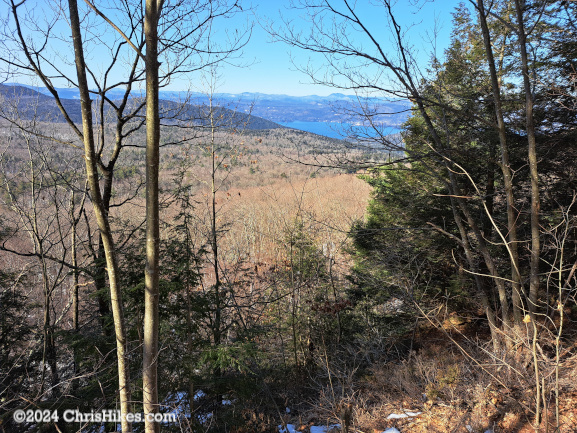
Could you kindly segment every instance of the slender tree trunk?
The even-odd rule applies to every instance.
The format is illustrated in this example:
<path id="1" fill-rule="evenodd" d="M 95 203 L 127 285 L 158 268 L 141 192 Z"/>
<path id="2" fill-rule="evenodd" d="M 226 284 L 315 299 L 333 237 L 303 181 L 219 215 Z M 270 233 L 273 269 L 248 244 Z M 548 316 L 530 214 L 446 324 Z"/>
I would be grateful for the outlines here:
<path id="1" fill-rule="evenodd" d="M 102 238 L 102 236 L 99 232 L 98 236 L 97 255 L 95 258 L 96 269 L 94 278 L 94 282 L 96 297 L 98 304 L 98 312 L 100 321 L 104 335 L 108 337 L 112 335 L 112 329 L 109 323 L 110 313 L 110 307 L 108 297 L 105 293 L 107 288 L 106 283 L 107 268 L 106 267 L 106 255 Z"/>
<path id="2" fill-rule="evenodd" d="M 71 257 L 73 269 L 72 270 L 72 301 L 73 329 L 76 334 L 79 329 L 79 301 L 78 297 L 79 293 L 79 277 L 77 257 L 77 247 L 76 243 L 77 235 L 76 231 L 79 219 L 75 219 L 75 194 L 72 190 L 70 201 L 70 218 L 72 223 L 71 230 Z M 77 364 L 78 352 L 77 348 L 75 345 L 73 354 L 74 360 L 74 376 L 76 376 L 78 368 Z M 76 389 L 78 385 L 78 381 L 75 377 L 72 382 L 72 389 Z"/>
<path id="3" fill-rule="evenodd" d="M 74 331 L 79 331 L 79 281 L 80 273 L 78 268 L 77 237 L 77 228 L 81 218 L 84 207 L 87 194 L 86 185 L 84 187 L 84 192 L 80 203 L 78 216 L 76 216 L 75 192 L 72 190 L 70 202 L 70 219 L 72 224 L 71 229 L 71 257 L 73 270 L 72 271 L 73 282 L 72 291 L 73 326 Z"/>
<path id="4" fill-rule="evenodd" d="M 501 168 L 503 175 L 507 204 L 508 238 L 508 247 L 511 265 L 512 293 L 513 313 L 515 326 L 519 326 L 522 322 L 523 316 L 522 312 L 521 283 L 521 277 L 519 269 L 519 263 L 517 229 L 517 213 L 515 210 L 515 204 L 513 191 L 512 174 L 509 159 L 509 153 L 506 136 L 506 131 L 502 107 L 499 80 L 495 64 L 489 29 L 487 23 L 485 10 L 483 0 L 477 0 L 477 4 L 487 59 L 490 72 L 492 89 L 500 144 L 501 148 Z"/>
<path id="5" fill-rule="evenodd" d="M 146 249 L 145 294 L 144 340 L 143 351 L 143 401 L 145 417 L 145 432 L 150 433 L 156 433 L 160 431 L 160 424 L 149 419 L 147 415 L 159 412 L 157 376 L 158 356 L 159 311 L 159 196 L 158 184 L 159 178 L 159 152 L 160 130 L 159 107 L 159 74 L 158 51 L 158 21 L 162 5 L 162 0 L 146 0 L 144 29 L 146 44 L 146 183 Z"/>
<path id="6" fill-rule="evenodd" d="M 497 323 L 494 310 L 491 306 L 485 285 L 481 276 L 472 251 L 465 227 L 459 214 L 455 204 L 455 198 L 451 197 L 451 206 L 453 213 L 461 238 L 462 244 L 469 267 L 474 274 L 475 283 L 484 310 L 488 320 L 494 351 L 499 352 L 501 339 L 499 335 Z"/>
<path id="7" fill-rule="evenodd" d="M 52 291 L 50 285 L 46 260 L 44 257 L 44 251 L 42 246 L 38 249 L 41 256 L 42 273 L 44 297 L 44 315 L 43 326 L 44 348 L 44 362 L 47 362 L 50 367 L 51 376 L 51 385 L 52 389 L 51 394 L 54 396 L 59 393 L 59 377 L 57 368 L 56 351 L 54 339 L 54 330 L 51 321 L 51 316 L 50 312 L 52 307 L 51 302 Z M 45 367 L 43 367 L 44 372 Z"/>
<path id="8" fill-rule="evenodd" d="M 73 322 L 73 328 L 76 333 L 79 328 L 79 302 L 78 298 L 79 288 L 79 277 L 77 257 L 77 247 L 76 243 L 77 233 L 76 235 L 78 221 L 75 217 L 75 195 L 73 190 L 71 195 L 70 204 L 70 215 L 72 224 L 71 229 L 71 257 L 73 269 L 72 272 L 72 300 Z"/>
<path id="9" fill-rule="evenodd" d="M 219 250 L 217 228 L 216 220 L 217 216 L 216 203 L 216 195 L 217 191 L 216 182 L 217 160 L 215 134 L 216 128 L 214 116 L 213 98 L 212 91 L 209 100 L 209 112 L 211 127 L 211 201 L 210 205 L 211 233 L 211 247 L 213 255 L 213 269 L 215 277 L 214 291 L 215 293 L 215 315 L 213 327 L 213 333 L 214 345 L 217 350 L 221 344 L 222 336 L 221 328 L 222 316 L 221 288 L 222 284 L 219 265 Z M 213 374 L 217 383 L 217 389 L 220 389 L 220 379 L 222 375 L 222 369 L 218 364 L 214 370 Z M 220 404 L 221 396 L 220 391 L 217 394 L 217 404 Z"/>
<path id="10" fill-rule="evenodd" d="M 536 141 L 533 110 L 534 103 L 529 72 L 529 68 L 527 50 L 527 37 L 524 26 L 524 21 L 523 10 L 525 6 L 525 0 L 515 0 L 518 24 L 518 36 L 525 96 L 526 121 L 526 125 L 528 144 L 528 157 L 530 170 L 531 188 L 531 249 L 530 272 L 529 311 L 533 313 L 536 311 L 539 289 L 540 236 L 539 222 L 540 208 L 540 201 Z"/>
<path id="11" fill-rule="evenodd" d="M 106 262 L 106 256 L 103 245 L 102 234 L 98 235 L 98 247 L 96 261 L 96 274 L 94 280 L 96 295 L 98 303 L 100 320 L 105 336 L 111 336 L 113 332 L 109 322 L 110 314 L 110 309 L 109 302 L 105 293 L 106 289 L 106 277 L 107 273 Z M 108 218 L 110 207 L 110 201 L 112 193 L 112 175 L 109 171 L 103 174 L 102 185 L 102 202 L 104 215 Z"/>
<path id="12" fill-rule="evenodd" d="M 41 267 L 42 283 L 44 302 L 43 327 L 43 343 L 42 376 L 39 394 L 43 395 L 46 375 L 46 363 L 50 368 L 51 376 L 52 396 L 59 393 L 59 378 L 57 368 L 56 351 L 54 339 L 54 330 L 51 323 L 52 293 L 47 262 L 45 257 L 44 240 L 40 233 L 38 208 L 36 186 L 37 188 L 37 171 L 34 164 L 29 140 L 27 139 L 28 152 L 29 158 L 31 185 L 31 212 L 28 216 L 31 226 L 30 237 L 34 246 L 34 250 L 38 255 Z"/>
<path id="13" fill-rule="evenodd" d="M 460 198 L 464 195 L 461 191 L 451 170 L 449 170 L 449 176 L 451 180 L 450 191 L 455 195 L 457 205 L 461 210 L 478 243 L 479 251 L 492 278 L 497 289 L 501 311 L 503 325 L 506 331 L 511 329 L 511 323 L 509 315 L 509 307 L 506 288 L 502 278 L 501 279 L 494 259 L 490 252 L 485 239 L 481 230 L 478 226 L 469 209 L 464 199 Z M 511 347 L 511 339 L 506 339 L 506 346 Z"/>
<path id="14" fill-rule="evenodd" d="M 188 191 L 186 191 L 184 201 L 181 210 L 184 216 L 183 220 L 185 233 L 187 269 L 184 280 L 185 284 L 186 298 L 186 337 L 188 352 L 193 355 L 194 351 L 193 315 L 192 307 L 193 303 L 192 290 L 193 292 L 193 282 L 191 279 L 190 267 L 196 265 L 196 260 L 192 253 L 193 249 L 193 243 L 190 234 L 190 218 L 189 214 L 190 208 L 190 199 Z M 194 414 L 194 398 L 195 394 L 194 387 L 194 383 L 192 379 L 192 374 L 190 374 L 188 386 L 188 397 L 190 414 Z"/>
<path id="15" fill-rule="evenodd" d="M 495 182 L 496 158 L 497 154 L 496 145 L 491 141 L 490 143 L 489 158 L 487 166 L 487 181 L 485 191 L 485 204 L 489 215 L 485 215 L 483 223 L 483 235 L 486 239 L 490 238 L 493 231 L 493 227 L 489 216 L 493 214 L 495 190 Z"/>
<path id="16" fill-rule="evenodd" d="M 540 235 L 539 225 L 540 203 L 535 130 L 533 112 L 533 98 L 529 73 L 527 49 L 527 37 L 524 26 L 524 16 L 525 0 L 515 0 L 517 16 L 517 25 L 519 48 L 521 56 L 521 63 L 525 96 L 525 109 L 528 146 L 528 157 L 530 170 L 531 190 L 531 248 L 530 271 L 530 286 L 528 304 L 529 311 L 532 318 L 532 348 L 536 390 L 535 425 L 540 426 L 542 416 L 546 418 L 547 411 L 546 400 L 543 401 L 543 415 L 540 411 L 541 395 L 544 391 L 544 382 L 540 383 L 540 374 L 537 356 L 538 331 L 534 316 L 537 309 L 537 305 L 539 290 Z"/>
<path id="17" fill-rule="evenodd" d="M 126 414 L 131 412 L 130 404 L 131 400 L 130 381 L 127 351 L 126 333 L 121 292 L 118 282 L 118 268 L 116 252 L 107 214 L 104 209 L 98 176 L 92 122 L 92 110 L 89 90 L 87 80 L 77 2 L 76 0 L 69 0 L 70 23 L 72 34 L 81 103 L 81 109 L 83 129 L 84 155 L 88 185 L 91 193 L 96 220 L 99 228 L 106 259 L 117 346 L 118 371 L 120 406 L 122 418 L 121 425 L 123 433 L 132 432 L 132 426 L 126 419 Z"/>
<path id="18" fill-rule="evenodd" d="M 186 314 L 187 330 L 186 334 L 187 340 L 187 346 L 190 354 L 194 353 L 194 344 L 192 328 L 192 307 L 191 292 L 192 288 L 187 283 L 186 288 L 186 296 L 187 316 Z M 188 393 L 189 409 L 191 414 L 194 414 L 194 397 L 195 395 L 193 378 L 189 378 L 188 388 L 189 387 Z"/>

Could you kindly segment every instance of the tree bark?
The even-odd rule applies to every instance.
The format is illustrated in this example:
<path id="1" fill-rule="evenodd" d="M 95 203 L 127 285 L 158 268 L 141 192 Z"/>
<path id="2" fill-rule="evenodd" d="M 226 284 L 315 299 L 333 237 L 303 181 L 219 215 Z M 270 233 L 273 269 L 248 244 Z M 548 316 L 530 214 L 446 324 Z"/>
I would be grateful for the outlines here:
<path id="1" fill-rule="evenodd" d="M 88 185 L 90 189 L 96 220 L 99 228 L 107 264 L 107 272 L 109 281 L 117 348 L 118 371 L 120 406 L 122 419 L 121 426 L 123 433 L 132 432 L 132 426 L 126 419 L 126 414 L 131 412 L 130 403 L 131 399 L 130 380 L 127 353 L 127 343 L 121 291 L 118 282 L 118 265 L 115 247 L 109 223 L 108 216 L 105 211 L 99 184 L 94 141 L 92 118 L 92 110 L 89 90 L 87 80 L 77 1 L 69 0 L 70 23 L 72 34 L 81 104 L 82 123 L 83 129 L 82 134 L 84 146 L 84 155 Z"/>
<path id="2" fill-rule="evenodd" d="M 159 413 L 158 400 L 157 369 L 158 363 L 159 301 L 159 200 L 158 196 L 160 124 L 159 111 L 159 73 L 158 50 L 158 22 L 163 0 L 146 0 L 144 29 L 146 45 L 145 65 L 146 69 L 146 249 L 145 294 L 144 340 L 143 351 L 143 402 L 145 417 L 145 432 L 150 433 L 156 433 L 160 431 L 160 424 L 150 419 L 149 414 Z"/>
<path id="3" fill-rule="evenodd" d="M 536 310 L 539 290 L 540 235 L 539 224 L 540 206 L 539 183 L 537 161 L 535 127 L 533 113 L 533 106 L 534 104 L 529 74 L 529 70 L 527 50 L 527 37 L 524 26 L 524 20 L 523 11 L 525 4 L 525 0 L 515 0 L 518 24 L 518 36 L 525 96 L 526 124 L 528 147 L 528 157 L 530 170 L 531 188 L 531 249 L 530 272 L 529 311 L 533 314 Z"/>
<path id="4" fill-rule="evenodd" d="M 478 13 L 482 31 L 488 65 L 490 73 L 494 104 L 501 150 L 501 168 L 503 175 L 505 191 L 507 203 L 508 247 L 511 265 L 512 293 L 512 298 L 514 322 L 515 326 L 519 326 L 522 322 L 523 317 L 522 310 L 522 300 L 521 296 L 522 290 L 519 266 L 518 241 L 517 232 L 517 214 L 515 210 L 515 204 L 513 190 L 512 176 L 509 159 L 509 153 L 506 136 L 506 131 L 502 107 L 499 80 L 495 64 L 489 29 L 487 23 L 485 10 L 483 0 L 477 0 Z"/>

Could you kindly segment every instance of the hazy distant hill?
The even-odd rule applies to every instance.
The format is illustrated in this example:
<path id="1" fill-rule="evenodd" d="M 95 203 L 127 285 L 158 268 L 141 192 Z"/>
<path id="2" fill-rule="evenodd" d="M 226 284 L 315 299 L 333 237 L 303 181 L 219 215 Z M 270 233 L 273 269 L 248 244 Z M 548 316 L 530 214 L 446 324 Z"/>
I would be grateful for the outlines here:
<path id="1" fill-rule="evenodd" d="M 358 102 L 355 96 L 337 93 L 326 96 L 309 95 L 301 97 L 278 94 L 268 94 L 244 92 L 239 94 L 221 93 L 213 95 L 216 104 L 240 112 L 248 113 L 275 122 L 292 122 L 296 121 L 311 122 L 334 122 L 351 121 L 339 108 L 350 107 Z M 369 103 L 377 106 L 381 114 L 373 119 L 387 126 L 398 127 L 408 118 L 409 110 L 411 105 L 409 101 L 403 100 L 394 101 L 376 98 L 371 98 Z M 208 103 L 207 95 L 200 93 L 190 93 L 175 91 L 160 91 L 161 99 L 177 102 L 186 101 L 193 105 L 200 105 Z M 78 99 L 78 89 L 57 89 L 64 96 L 70 99 Z M 112 90 L 109 96 L 114 99 L 122 97 L 123 89 Z M 48 91 L 43 88 L 34 88 L 44 94 Z M 135 92 L 134 97 L 143 97 L 144 95 Z"/>
<path id="2" fill-rule="evenodd" d="M 28 120 L 35 119 L 39 121 L 61 123 L 66 121 L 53 97 L 26 86 L 14 85 L 0 85 L 0 94 L 4 100 L 0 113 L 7 117 L 16 117 Z M 171 124 L 183 122 L 199 125 L 208 125 L 208 108 L 201 104 L 184 104 L 174 101 L 161 99 L 160 106 L 164 124 Z M 216 107 L 213 114 L 219 126 L 226 128 L 257 130 L 283 128 L 276 123 L 256 116 L 222 107 Z M 61 98 L 60 100 L 74 123 L 81 124 L 81 119 L 80 99 L 76 98 Z M 115 115 L 108 103 L 105 107 L 104 116 L 113 119 Z M 136 107 L 142 102 L 142 98 L 134 98 L 130 100 L 130 105 Z M 71 89 L 64 89 L 68 91 L 60 93 L 68 96 L 73 96 L 79 94 Z M 138 113 L 144 117 L 144 107 Z M 121 92 L 116 96 L 121 97 Z"/>
<path id="3" fill-rule="evenodd" d="M 26 120 L 36 119 L 41 121 L 61 123 L 65 120 L 54 100 L 51 96 L 47 96 L 27 87 L 0 85 L 0 94 L 3 100 L 0 106 L 0 114 L 5 117 L 18 118 Z M 80 100 L 66 99 L 61 99 L 61 103 L 65 108 L 74 122 L 80 124 L 81 122 Z"/>
<path id="4" fill-rule="evenodd" d="M 257 116 L 263 117 L 276 122 L 349 122 L 353 121 L 345 112 L 358 104 L 358 100 L 353 96 L 336 93 L 328 96 L 320 96 L 314 95 L 298 97 L 285 95 L 271 95 L 256 93 L 243 93 L 239 95 L 227 94 L 217 94 L 217 98 L 236 105 L 236 109 L 240 111 L 247 111 L 252 106 L 252 113 Z M 407 101 L 390 101 L 374 98 L 368 102 L 378 107 L 378 111 L 382 114 L 372 119 L 387 126 L 398 127 L 407 120 L 411 103 Z"/>

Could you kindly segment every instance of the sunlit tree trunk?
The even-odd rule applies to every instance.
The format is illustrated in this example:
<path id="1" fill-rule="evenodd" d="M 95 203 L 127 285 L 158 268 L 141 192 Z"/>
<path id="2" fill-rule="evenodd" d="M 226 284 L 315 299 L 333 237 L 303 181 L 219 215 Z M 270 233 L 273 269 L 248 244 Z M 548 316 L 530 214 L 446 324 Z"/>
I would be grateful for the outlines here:
<path id="1" fill-rule="evenodd" d="M 159 300 L 159 201 L 158 194 L 160 125 L 159 110 L 159 73 L 158 50 L 158 23 L 163 1 L 159 0 L 146 0 L 144 29 L 146 45 L 145 65 L 146 69 L 146 249 L 145 294 L 144 340 L 143 355 L 143 402 L 145 415 L 159 412 L 158 401 L 157 368 L 158 364 Z M 160 424 L 145 417 L 145 432 L 150 433 L 160 432 Z"/>
<path id="2" fill-rule="evenodd" d="M 118 266 L 116 252 L 108 218 L 105 211 L 99 184 L 93 131 L 91 102 L 87 79 L 77 2 L 73 0 L 69 0 L 70 24 L 72 34 L 81 105 L 82 124 L 83 128 L 82 132 L 87 180 L 90 191 L 97 223 L 99 228 L 106 259 L 117 347 L 118 372 L 120 407 L 122 416 L 121 425 L 123 433 L 132 431 L 131 425 L 126 419 L 126 414 L 131 412 L 130 406 L 131 396 L 126 333 L 121 292 L 118 282 Z"/>

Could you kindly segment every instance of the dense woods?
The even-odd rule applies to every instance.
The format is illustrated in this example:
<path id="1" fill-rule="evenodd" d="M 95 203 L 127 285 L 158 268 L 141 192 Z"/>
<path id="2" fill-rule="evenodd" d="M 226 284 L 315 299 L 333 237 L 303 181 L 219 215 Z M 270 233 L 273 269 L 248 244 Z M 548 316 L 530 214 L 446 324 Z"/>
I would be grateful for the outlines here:
<path id="1" fill-rule="evenodd" d="M 22 86 L 0 86 L 0 431 L 70 432 L 89 431 L 285 432 L 320 426 L 343 432 L 381 432 L 394 426 L 403 432 L 575 432 L 577 315 L 576 150 L 576 2 L 545 0 L 471 1 L 455 6 L 450 47 L 420 63 L 398 18 L 397 4 L 384 0 L 373 5 L 384 26 L 377 28 L 348 1 L 308 0 L 300 2 L 310 32 L 296 31 L 289 22 L 268 27 L 273 38 L 326 59 L 326 70 L 303 69 L 314 81 L 358 94 L 357 104 L 339 108 L 350 127 L 345 141 L 286 129 L 222 105 L 214 97 L 220 61 L 231 60 L 248 41 L 249 28 L 237 33 L 227 46 L 216 46 L 210 34 L 229 16 L 243 12 L 237 2 L 123 2 L 115 7 L 69 0 L 42 5 L 8 1 L 0 57 L 3 81 L 32 75 L 53 95 L 49 97 Z M 207 95 L 202 103 L 159 101 L 159 90 L 174 78 L 204 69 Z M 410 100 L 410 113 L 399 134 L 388 135 L 387 115 L 398 116 Z M 63 418 L 66 410 L 86 414 L 118 409 L 120 419 Z M 79 88 L 80 100 L 65 99 L 59 92 L 58 79 Z M 126 414 L 167 414 L 163 421 L 129 422 Z M 47 416 L 18 423 L 16 413 L 38 409 Z M 388 114 L 384 98 L 395 98 Z"/>

